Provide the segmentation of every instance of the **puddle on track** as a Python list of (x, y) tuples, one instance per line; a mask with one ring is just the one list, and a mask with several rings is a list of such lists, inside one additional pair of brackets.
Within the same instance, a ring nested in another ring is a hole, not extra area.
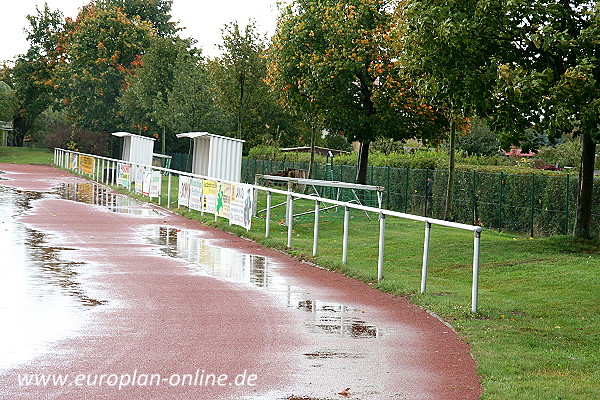
[(110, 188), (96, 183), (88, 182), (75, 182), (73, 183), (61, 183), (55, 191), (62, 199), (75, 201), (87, 204), (92, 204), (102, 206), (112, 212), (127, 214), (138, 216), (147, 217), (163, 216), (167, 214), (145, 203), (122, 194), (112, 192)]
[(210, 240), (204, 239), (199, 231), (175, 228), (166, 226), (149, 226), (140, 233), (152, 243), (159, 246), (162, 252), (169, 256), (182, 259), (193, 265), (196, 273), (244, 284), (249, 284), (266, 290), (275, 295), (288, 308), (304, 311), (305, 325), (310, 332), (321, 334), (327, 334), (358, 339), (379, 338), (382, 334), (382, 329), (359, 318), (364, 311), (344, 305), (312, 298), (302, 288), (292, 286), (282, 277), (276, 274), (276, 266), (264, 257), (256, 255), (247, 254), (231, 249), (213, 245)]
[(51, 342), (65, 337), (81, 326), (82, 321), (81, 312), (104, 302), (87, 296), (78, 278), (77, 270), (83, 264), (65, 261), (61, 258), (61, 254), (71, 249), (47, 246), (46, 235), (41, 232), (27, 228), (24, 224), (14, 221), (16, 217), (26, 212), (30, 207), (30, 201), (44, 197), (44, 193), (22, 191), (0, 186), (0, 246), (2, 257), (0, 265), (0, 320), (4, 329), (0, 334), (0, 370), (34, 357), (45, 350)]

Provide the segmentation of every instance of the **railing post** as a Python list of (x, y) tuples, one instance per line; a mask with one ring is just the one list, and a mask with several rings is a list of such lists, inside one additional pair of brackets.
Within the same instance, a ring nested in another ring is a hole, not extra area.
[(428, 271), (428, 263), (429, 253), (430, 241), (431, 223), (428, 221), (426, 221), (425, 230), (424, 245), (423, 258), (422, 269), (421, 290), (421, 294), (426, 292), (427, 279)]
[(480, 245), (481, 227), (474, 232), (474, 244), (473, 267), (473, 274), (472, 297), (472, 307), (471, 312), (476, 313), (477, 312), (478, 294), (478, 285), (479, 267), (480, 249)]
[(287, 247), (289, 248), (293, 247), (292, 246), (293, 214), (293, 197), (291, 193), (290, 193), (286, 196), (288, 196), (287, 209), (287, 220), (288, 226), (287, 224), (288, 229), (287, 242)]
[(314, 258), (317, 254), (318, 250), (318, 244), (319, 224), (320, 204), (319, 200), (315, 201), (315, 218), (314, 223), (313, 244), (313, 252), (312, 254)]
[(386, 218), (385, 214), (381, 213), (380, 212), (379, 219), (380, 224), (379, 241), (378, 264), (378, 281), (381, 281), (383, 278), (383, 268), (384, 258), (385, 236), (385, 222)]
[(270, 191), (267, 191), (267, 201), (265, 229), (265, 237), (269, 237), (270, 233), (271, 210), (271, 207), (272, 195)]
[(167, 203), (167, 209), (169, 209), (171, 204), (171, 199), (172, 181), (172, 175), (170, 171), (168, 174), (168, 184)]
[(349, 222), (350, 210), (348, 206), (344, 206), (344, 218), (343, 239), (343, 246), (342, 263), (345, 264), (347, 263), (348, 249), (348, 240)]

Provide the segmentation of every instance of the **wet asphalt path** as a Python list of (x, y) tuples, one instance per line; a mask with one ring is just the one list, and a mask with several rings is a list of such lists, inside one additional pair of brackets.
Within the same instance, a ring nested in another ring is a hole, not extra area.
[[(50, 167), (0, 164), (3, 179), (0, 195), (2, 254), (0, 273), (5, 286), (0, 301), (0, 340), (0, 399), (439, 399), (477, 399), (481, 391), (468, 346), (440, 321), (401, 298), (386, 295), (352, 279), (302, 263), (284, 255), (153, 207), (137, 204), (89, 182)], [(337, 394), (349, 387), (349, 396)]]

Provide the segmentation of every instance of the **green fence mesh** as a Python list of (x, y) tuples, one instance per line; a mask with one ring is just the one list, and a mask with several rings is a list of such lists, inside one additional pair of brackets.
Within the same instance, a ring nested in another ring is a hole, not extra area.
[[(574, 227), (577, 198), (577, 178), (570, 176), (555, 176), (525, 175), (464, 171), (455, 171), (455, 191), (453, 201), (453, 217), (458, 222), (481, 225), (486, 227), (510, 231), (527, 233), (533, 236), (571, 233)], [(384, 208), (417, 215), (425, 215), (435, 218), (443, 218), (446, 198), (448, 171), (440, 170), (421, 170), (371, 166), (368, 171), (366, 184), (386, 187), (383, 197)], [(242, 179), (248, 183), (254, 183), (255, 174), (271, 174), (288, 169), (309, 170), (308, 162), (283, 162), (267, 160), (244, 159), (242, 165)], [(348, 182), (354, 182), (356, 174), (356, 166), (315, 164), (313, 179)], [(316, 189), (321, 196), (348, 201), (358, 197), (363, 204), (377, 207), (377, 194), (372, 191), (353, 191), (321, 187)], [(597, 232), (600, 226), (600, 202), (593, 203), (593, 225)], [(594, 199), (600, 199), (600, 182), (594, 186)]]

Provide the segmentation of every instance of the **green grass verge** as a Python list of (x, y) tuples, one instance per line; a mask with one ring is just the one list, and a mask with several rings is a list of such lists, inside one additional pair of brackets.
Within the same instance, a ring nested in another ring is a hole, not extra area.
[(53, 152), (46, 149), (37, 149), (17, 147), (12, 147), (0, 146), (0, 163), (29, 164), (47, 164), (49, 165), (53, 163)]
[[(171, 180), (171, 208), (166, 205), (167, 178), (163, 179), (163, 194), (161, 205), (188, 217), (253, 240), (267, 247), (284, 249), (294, 256), (364, 281), (381, 290), (408, 297), (415, 303), (436, 313), (449, 322), (470, 345), (478, 366), (484, 389), (483, 399), (503, 400), (508, 399), (587, 399), (600, 398), (600, 301), (600, 241), (580, 241), (566, 236), (532, 239), (486, 230), (482, 233), (479, 296), (479, 313), (470, 313), (472, 266), (472, 233), (434, 226), (432, 231), (428, 288), (427, 294), (419, 294), (424, 224), (391, 218), (387, 218), (384, 281), (377, 282), (378, 221), (374, 214), (369, 221), (364, 213), (353, 212), (350, 224), (350, 245), (348, 263), (342, 266), (342, 210), (321, 211), (318, 257), (312, 257), (313, 227), (311, 215), (295, 219), (292, 249), (286, 249), (287, 228), (277, 223), (283, 220), (284, 206), (273, 210), (270, 237), (265, 238), (265, 218), (254, 218), (252, 231), (229, 225), (228, 221), (183, 208), (176, 208), (177, 177)], [(313, 206), (310, 202), (297, 202), (294, 211), (310, 210)], [(263, 194), (259, 199), (258, 210), (264, 208), (266, 202)], [(274, 196), (273, 205), (282, 202), (284, 198)]]

